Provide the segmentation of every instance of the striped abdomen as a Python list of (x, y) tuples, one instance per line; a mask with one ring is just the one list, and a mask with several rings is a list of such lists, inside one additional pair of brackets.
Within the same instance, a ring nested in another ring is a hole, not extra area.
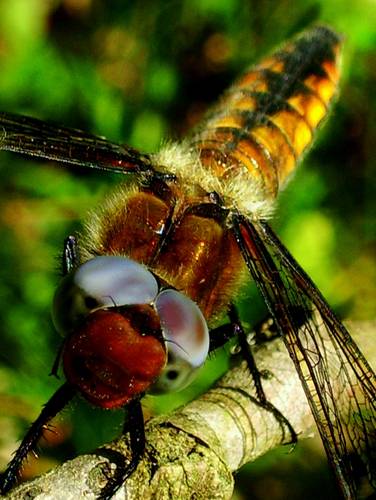
[(243, 75), (225, 94), (193, 136), (192, 143), (199, 152), (203, 164), (214, 171), (217, 176), (228, 178), (245, 168), (252, 178), (260, 181), (266, 197), (275, 197), (279, 189), (296, 166), (299, 159), (312, 142), (316, 128), (325, 117), (331, 102), (336, 93), (339, 76), (339, 59), (340, 39), (334, 32), (325, 27), (315, 27), (288, 44)]

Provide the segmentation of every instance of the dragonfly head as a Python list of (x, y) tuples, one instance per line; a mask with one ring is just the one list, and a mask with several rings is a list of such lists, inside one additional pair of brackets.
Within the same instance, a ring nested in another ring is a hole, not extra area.
[(209, 348), (209, 334), (205, 319), (197, 305), (182, 293), (172, 289), (161, 289), (155, 277), (146, 267), (125, 257), (119, 256), (99, 256), (82, 264), (63, 278), (55, 294), (53, 306), (53, 321), (57, 331), (66, 336), (62, 356), (63, 368), (68, 381), (78, 389), (87, 400), (96, 405), (105, 408), (118, 408), (148, 390), (155, 394), (179, 390), (189, 384), (207, 356)]

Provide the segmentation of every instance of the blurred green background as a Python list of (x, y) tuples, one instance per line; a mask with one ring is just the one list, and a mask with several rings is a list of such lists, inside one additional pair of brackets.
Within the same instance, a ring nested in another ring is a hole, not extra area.
[[(284, 243), (300, 261), (340, 315), (354, 319), (374, 318), (376, 272), (375, 237), (376, 83), (376, 1), (362, 0), (351, 3), (338, 0), (313, 1), (261, 0), (120, 1), (88, 0), (1, 0), (0, 5), (0, 109), (27, 114), (97, 133), (147, 151), (155, 151), (165, 138), (181, 138), (238, 73), (282, 41), (318, 20), (330, 25), (345, 36), (341, 95), (327, 124), (318, 136), (317, 144), (283, 194), (273, 224)], [(49, 311), (51, 299), (59, 277), (60, 254), (64, 237), (80, 229), (80, 220), (90, 208), (96, 205), (119, 179), (105, 174), (70, 171), (45, 161), (42, 166), (12, 154), (0, 154), (0, 468), (4, 467), (17, 441), (60, 382), (48, 377), (60, 340), (52, 329)], [(335, 498), (318, 442), (299, 444), (293, 454), (282, 448), (239, 473), (235, 498)], [(92, 448), (117, 435), (121, 428), (122, 412), (97, 411), (78, 398), (56, 423), (56, 433), (48, 433), (39, 461), (30, 460), (24, 477), (37, 474), (60, 460)], [(226, 366), (226, 350), (210, 363), (198, 384), (173, 400), (149, 398), (144, 401), (147, 414), (163, 411), (211, 383)], [(251, 312), (254, 319), (264, 314), (260, 300)], [(247, 322), (254, 321), (245, 312)]]

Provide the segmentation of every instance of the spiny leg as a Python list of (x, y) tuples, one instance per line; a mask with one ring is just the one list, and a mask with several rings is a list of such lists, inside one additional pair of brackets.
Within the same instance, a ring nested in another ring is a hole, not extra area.
[[(278, 409), (271, 403), (267, 399), (262, 386), (261, 375), (257, 368), (248, 340), (249, 335), (246, 334), (241, 323), (235, 306), (232, 304), (229, 311), (229, 316), (231, 323), (222, 325), (210, 331), (210, 352), (225, 345), (228, 341), (236, 336), (238, 341), (241, 352), (247, 364), (251, 376), (254, 381), (257, 397), (257, 403), (268, 411), (272, 412), (275, 417), (281, 426), (283, 433), (283, 441), (285, 438), (285, 429), (287, 428), (290, 435), (290, 439), (289, 443), (293, 443), (297, 442), (297, 436), (295, 431), (290, 423)], [(280, 335), (274, 327), (272, 320), (265, 320), (256, 327), (254, 334), (255, 343), (261, 344)], [(268, 332), (262, 331), (268, 328)]]
[[(62, 257), (62, 268), (63, 276), (65, 276), (75, 268), (79, 266), (79, 255), (77, 241), (75, 236), (71, 235), (65, 239)], [(49, 375), (59, 378), (58, 371), (60, 360), (64, 345), (64, 341), (62, 341), (59, 348)]]
[(116, 471), (114, 477), (110, 479), (98, 498), (100, 500), (110, 500), (116, 492), (123, 484), (128, 477), (134, 472), (138, 465), (144, 454), (146, 441), (145, 437), (144, 420), (141, 404), (139, 398), (130, 402), (126, 407), (127, 415), (124, 425), (123, 434), (129, 433), (130, 437), (130, 443), (131, 459), (129, 463), (127, 463), (124, 456), (118, 461)]
[(258, 402), (261, 406), (272, 413), (280, 424), (283, 435), (283, 442), (286, 436), (285, 430), (287, 427), (290, 438), (287, 444), (297, 442), (297, 434), (288, 420), (267, 398), (263, 389), (261, 379), (261, 375), (257, 367), (247, 339), (247, 335), (243, 328), (235, 306), (232, 303), (229, 310), (229, 316), (233, 330), (236, 331), (237, 336), (242, 355), (246, 362), (255, 386)]
[(43, 408), (39, 416), (31, 426), (22, 441), (13, 458), (9, 463), (6, 470), (0, 476), (0, 490), (2, 494), (7, 493), (12, 487), (16, 481), (19, 472), (25, 459), (30, 451), (34, 448), (37, 442), (41, 436), (49, 421), (66, 406), (76, 393), (75, 388), (68, 383), (64, 383), (53, 395)]
[(70, 272), (73, 269), (78, 266), (79, 262), (79, 258), (78, 247), (77, 242), (75, 236), (70, 235), (66, 238), (64, 242), (64, 246), (62, 258), (62, 268), (64, 276)]

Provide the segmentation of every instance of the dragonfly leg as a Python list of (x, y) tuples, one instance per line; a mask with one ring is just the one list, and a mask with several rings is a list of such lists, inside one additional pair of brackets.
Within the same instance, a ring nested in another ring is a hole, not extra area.
[(224, 346), (226, 343), (237, 335), (237, 326), (231, 323), (227, 323), (216, 328), (210, 330), (210, 336), (209, 353)]
[[(258, 402), (262, 407), (273, 413), (280, 424), (283, 432), (283, 442), (285, 439), (287, 429), (289, 436), (288, 444), (297, 443), (297, 435), (291, 424), (281, 412), (271, 403), (267, 399), (263, 389), (261, 379), (263, 375), (257, 368), (251, 349), (249, 341), (249, 335), (244, 330), (236, 309), (234, 305), (231, 305), (229, 312), (230, 323), (222, 325), (210, 331), (210, 352), (223, 346), (230, 340), (236, 336), (238, 340), (240, 351), (243, 357), (246, 361), (251, 375), (255, 385)], [(252, 341), (256, 344), (261, 344), (271, 340), (279, 336), (279, 332), (275, 326), (273, 320), (267, 319), (257, 325), (252, 335)]]
[(286, 428), (288, 432), (289, 438), (286, 444), (297, 443), (297, 435), (294, 429), (288, 420), (267, 398), (263, 389), (261, 380), (262, 374), (257, 367), (248, 340), (248, 336), (244, 330), (240, 321), (236, 307), (232, 304), (229, 311), (229, 316), (232, 327), (232, 331), (236, 333), (242, 355), (246, 362), (250, 373), (255, 385), (258, 402), (261, 406), (272, 413), (280, 424), (283, 434), (283, 442), (286, 438)]
[(70, 272), (74, 268), (78, 266), (79, 262), (79, 258), (77, 241), (75, 236), (70, 235), (66, 238), (64, 242), (64, 246), (62, 258), (62, 268), (64, 276)]
[(146, 444), (144, 425), (144, 418), (140, 401), (137, 399), (128, 403), (126, 408), (127, 414), (123, 430), (123, 434), (128, 432), (130, 436), (130, 442), (131, 460), (127, 464), (125, 458), (121, 454), (121, 459), (117, 461), (117, 468), (114, 477), (110, 479), (98, 498), (100, 500), (110, 500), (116, 492), (123, 484), (126, 479), (134, 472), (143, 456), (145, 451), (145, 442)]
[[(280, 336), (280, 333), (273, 319), (269, 315), (267, 318), (261, 321), (254, 326), (251, 332), (245, 333), (249, 346), (254, 345), (261, 345), (267, 342), (269, 342)], [(210, 330), (210, 345), (209, 350), (210, 352), (224, 346), (230, 340), (239, 335), (238, 322), (233, 323), (227, 323), (225, 324)], [(236, 354), (241, 350), (240, 349), (233, 353)]]
[[(63, 276), (67, 275), (70, 271), (78, 266), (79, 262), (79, 258), (77, 241), (75, 236), (70, 235), (65, 239), (64, 243), (64, 247), (62, 257), (62, 266)], [(61, 356), (64, 344), (64, 340), (61, 344), (56, 356), (51, 370), (50, 375), (59, 378), (58, 374), (58, 370)]]
[(39, 416), (31, 426), (22, 441), (13, 458), (9, 463), (6, 470), (0, 476), (0, 491), (3, 495), (9, 491), (17, 480), (17, 477), (24, 461), (31, 450), (34, 449), (36, 444), (50, 420), (66, 406), (76, 393), (76, 390), (68, 383), (64, 383), (53, 395), (43, 408)]
[(53, 365), (49, 374), (51, 376), (53, 376), (59, 379), (58, 371), (61, 357), (64, 345), (64, 339), (61, 343), (57, 353), (54, 360)]

